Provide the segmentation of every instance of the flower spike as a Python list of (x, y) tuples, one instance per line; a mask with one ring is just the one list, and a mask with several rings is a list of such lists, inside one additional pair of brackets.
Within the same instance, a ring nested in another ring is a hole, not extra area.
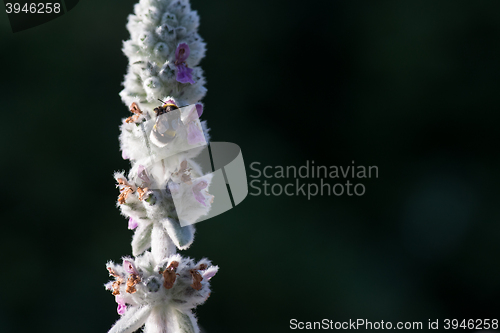
[(219, 269), (204, 258), (197, 263), (176, 253), (189, 247), (194, 239), (194, 223), (210, 212), (214, 197), (209, 193), (212, 177), (193, 160), (209, 141), (207, 122), (198, 120), (203, 112), (202, 100), (206, 92), (203, 70), (198, 66), (205, 53), (205, 44), (198, 33), (199, 18), (196, 11), (192, 11), (188, 0), (139, 0), (134, 9), (134, 14), (129, 16), (127, 27), (131, 38), (123, 43), (123, 51), (128, 58), (129, 64), (120, 95), (130, 112), (120, 125), (120, 148), (123, 159), (131, 161), (131, 169), (127, 172), (118, 172), (114, 175), (119, 191), (117, 205), (122, 213), (128, 220), (128, 229), (133, 230), (132, 245), (133, 258), (125, 257), (120, 265), (109, 262), (106, 267), (113, 280), (104, 285), (115, 297), (119, 319), (108, 333), (132, 333), (144, 326), (144, 332), (199, 333), (196, 319), (192, 312), (195, 307), (204, 303), (210, 294), (210, 280)]

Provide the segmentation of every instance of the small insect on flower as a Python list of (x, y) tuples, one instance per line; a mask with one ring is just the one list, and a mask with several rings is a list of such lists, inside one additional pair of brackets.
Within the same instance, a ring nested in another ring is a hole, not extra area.
[(138, 106), (135, 102), (133, 102), (130, 107), (130, 112), (134, 113), (134, 115), (130, 117), (129, 117), (124, 121), (127, 123), (133, 123), (137, 121), (142, 114), (142, 112)]
[(167, 100), (163, 105), (155, 108), (154, 111), (156, 115), (156, 119), (155, 124), (151, 133), (150, 138), (153, 143), (159, 147), (164, 147), (175, 139), (177, 135), (178, 130), (184, 125), (181, 119), (181, 113), (179, 108), (172, 100)]

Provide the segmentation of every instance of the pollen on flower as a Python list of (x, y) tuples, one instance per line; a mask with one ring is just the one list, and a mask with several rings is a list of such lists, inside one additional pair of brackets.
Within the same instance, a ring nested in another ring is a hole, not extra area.
[(110, 275), (116, 277), (120, 277), (113, 268), (109, 267), (107, 267), (108, 270)]
[(163, 284), (166, 289), (171, 289), (173, 286), (175, 282), (176, 278), (176, 270), (179, 264), (180, 263), (176, 261), (172, 261), (162, 274), (164, 279), (164, 283)]
[(137, 121), (142, 114), (143, 113), (135, 102), (133, 102), (130, 107), (130, 112), (134, 113), (134, 115), (130, 117), (129, 117), (124, 121), (127, 123), (133, 123)]
[(118, 185), (119, 187), (123, 186), (132, 188), (133, 186), (130, 184), (129, 184), (127, 180), (123, 178), (119, 178), (117, 179)]
[(127, 285), (126, 292), (130, 294), (134, 293), (137, 291), (135, 287), (137, 284), (137, 283), (141, 282), (141, 278), (136, 274), (130, 274), (130, 275), (127, 281)]
[(122, 178), (118, 178), (117, 180), (120, 191), (121, 192), (118, 198), (119, 205), (120, 204), (124, 204), (129, 194), (133, 193), (135, 190), (133, 186), (128, 183), (126, 179)]
[(112, 294), (115, 296), (120, 294), (119, 288), (122, 283), (123, 283), (123, 279), (120, 278), (113, 282), (112, 287), (113, 289)]
[(111, 284), (112, 294), (115, 295), (115, 296), (120, 294), (119, 288), (120, 286), (124, 281), (122, 277), (111, 267), (107, 267), (108, 270), (110, 275), (115, 277), (117, 279)]
[(191, 285), (192, 288), (196, 290), (201, 290), (202, 288), (201, 282), (203, 279), (202, 275), (195, 269), (191, 269), (190, 272), (192, 276), (193, 280), (193, 282)]
[(128, 198), (128, 195), (134, 192), (131, 187), (127, 187), (122, 190), (121, 191), (120, 196), (119, 194), (118, 200), (119, 204), (123, 204), (125, 203), (127, 198)]
[(143, 200), (147, 194), (148, 189), (147, 187), (143, 188), (139, 187), (138, 186), (137, 191), (139, 195), (139, 200)]
[(192, 169), (187, 167), (189, 166), (188, 165), (186, 160), (182, 161), (184, 162), (181, 162), (180, 168), (178, 172), (175, 174), (186, 174), (190, 173)]
[(125, 121), (127, 123), (133, 123), (137, 121), (139, 117), (138, 115), (136, 115), (128, 117)]
[(193, 169), (189, 168), (186, 160), (185, 160), (183, 161), (182, 161), (178, 170), (179, 171), (174, 172), (172, 175), (176, 177), (180, 177), (180, 181), (189, 185), (191, 185), (192, 181), (190, 173)]

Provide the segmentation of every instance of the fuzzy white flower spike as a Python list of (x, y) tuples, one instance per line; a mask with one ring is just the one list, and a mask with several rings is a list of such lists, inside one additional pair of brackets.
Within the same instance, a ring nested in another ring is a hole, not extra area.
[(210, 280), (219, 269), (204, 258), (197, 263), (176, 253), (189, 247), (193, 243), (195, 230), (193, 224), (210, 211), (214, 196), (210, 194), (211, 174), (205, 175), (201, 167), (194, 160), (207, 145), (209, 140), (207, 123), (199, 120), (203, 112), (201, 101), (206, 92), (202, 69), (198, 66), (205, 53), (205, 44), (197, 32), (199, 21), (197, 13), (191, 10), (189, 0), (141, 0), (134, 8), (134, 14), (129, 16), (127, 27), (131, 38), (123, 43), (123, 50), (129, 61), (128, 71), (123, 84), (124, 88), (120, 95), (130, 112), (120, 126), (120, 148), (124, 159), (130, 160), (131, 168), (128, 173), (118, 172), (114, 175), (119, 193), (117, 204), (121, 212), (128, 220), (128, 228), (135, 231), (132, 241), (132, 251), (135, 258), (124, 258), (120, 266), (109, 261), (106, 268), (114, 279), (104, 286), (114, 294), (118, 313), (121, 317), (111, 329), (109, 333), (132, 333), (144, 326), (143, 333), (199, 333), (197, 322), (191, 310), (205, 302), (210, 294)]

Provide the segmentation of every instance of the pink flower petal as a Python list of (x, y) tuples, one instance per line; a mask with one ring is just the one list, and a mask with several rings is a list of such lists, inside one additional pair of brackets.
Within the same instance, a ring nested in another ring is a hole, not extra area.
[(193, 186), (192, 190), (195, 198), (197, 201), (205, 206), (206, 206), (205, 199), (205, 198), (201, 192), (201, 190), (202, 190), (208, 186), (208, 183), (205, 181), (203, 180)]
[(176, 63), (180, 63), (186, 61), (190, 54), (190, 49), (187, 43), (180, 43), (175, 51)]
[(188, 135), (187, 140), (188, 144), (193, 145), (200, 143), (202, 143), (206, 140), (201, 129), (197, 126), (196, 122), (192, 121), (188, 126)]
[(200, 118), (203, 112), (203, 105), (198, 103), (196, 105), (196, 109), (198, 114), (198, 118)]
[(130, 230), (134, 230), (138, 226), (138, 222), (134, 219), (131, 216), (129, 219), (128, 225), (128, 229)]
[(125, 314), (125, 313), (127, 309), (126, 304), (124, 300), (121, 296), (117, 295), (116, 297), (115, 295), (115, 300), (117, 303), (118, 304), (117, 309), (118, 314), (121, 315)]
[(138, 272), (135, 267), (134, 263), (130, 260), (125, 259), (124, 261), (123, 259), (123, 267), (126, 272), (130, 274), (138, 274)]
[(147, 183), (150, 183), (150, 180), (148, 176), (146, 168), (142, 165), (139, 165), (137, 173), (138, 177), (143, 181)]
[(184, 64), (180, 64), (178, 65), (177, 66), (177, 71), (176, 80), (181, 83), (188, 83), (195, 84), (195, 82), (192, 77), (192, 75), (193, 69), (189, 68)]
[(127, 308), (125, 304), (118, 304), (117, 309), (118, 314), (120, 315), (124, 315), (126, 312)]
[(216, 274), (218, 270), (218, 266), (211, 266), (202, 273), (203, 278), (207, 280), (209, 280)]

